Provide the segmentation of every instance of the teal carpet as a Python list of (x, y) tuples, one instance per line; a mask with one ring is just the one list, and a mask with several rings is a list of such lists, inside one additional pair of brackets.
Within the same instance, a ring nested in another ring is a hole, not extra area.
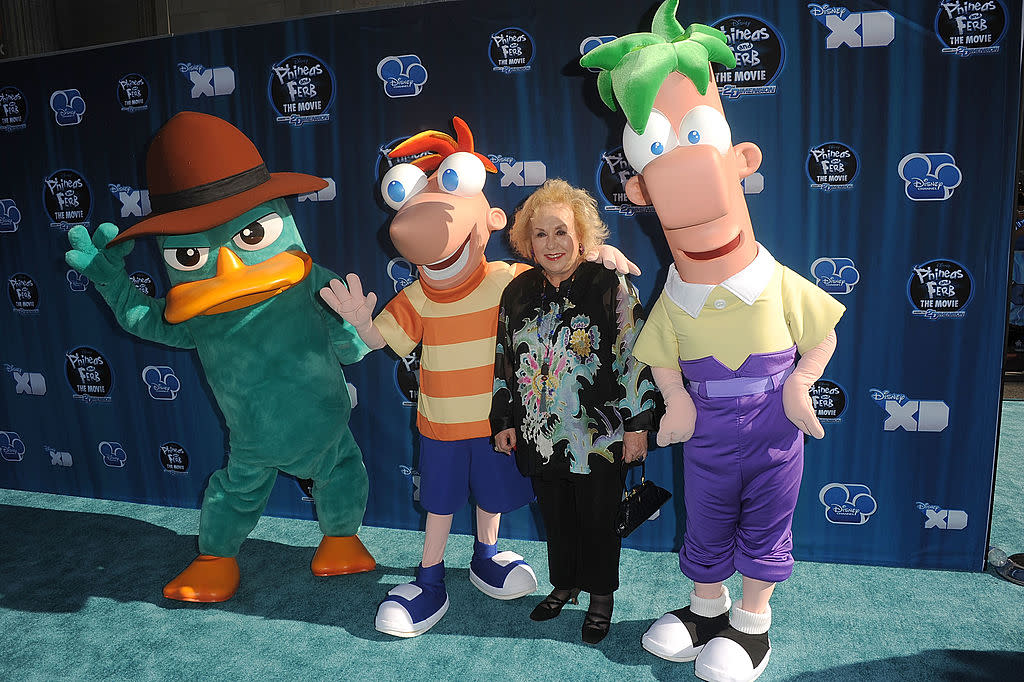
[[(613, 627), (608, 637), (596, 647), (579, 642), (585, 602), (547, 623), (532, 623), (527, 615), (542, 594), (510, 602), (492, 601), (469, 584), (467, 568), (473, 545), (469, 536), (452, 536), (447, 556), (450, 611), (426, 636), (397, 640), (373, 630), (375, 606), (393, 584), (410, 580), (421, 549), (422, 535), (409, 531), (365, 527), (361, 535), (380, 565), (372, 574), (315, 579), (307, 568), (320, 533), (314, 522), (264, 517), (238, 556), (244, 581), (235, 598), (220, 605), (192, 605), (163, 599), (160, 587), (194, 557), (198, 511), (0, 489), (0, 680), (112, 679), (555, 680), (693, 679), (693, 664), (672, 664), (647, 654), (638, 643), (643, 632), (664, 610), (684, 606), (689, 592), (674, 554), (623, 550)], [(989, 574), (913, 570), (801, 562), (773, 597), (772, 660), (761, 680), (1024, 680), (1024, 590)], [(1024, 402), (1005, 402), (991, 540), (1009, 552), (1024, 551)], [(548, 584), (543, 543), (505, 540), (501, 545), (531, 559), (543, 587)]]

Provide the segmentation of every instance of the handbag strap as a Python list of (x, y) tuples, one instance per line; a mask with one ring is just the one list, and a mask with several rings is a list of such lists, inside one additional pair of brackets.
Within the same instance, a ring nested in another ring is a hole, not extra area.
[[(626, 484), (626, 480), (628, 477), (629, 466), (624, 461), (620, 461), (620, 469), (622, 472), (621, 479), (623, 490), (628, 492), (629, 488)], [(645, 470), (646, 456), (641, 461), (641, 484), (645, 483)]]

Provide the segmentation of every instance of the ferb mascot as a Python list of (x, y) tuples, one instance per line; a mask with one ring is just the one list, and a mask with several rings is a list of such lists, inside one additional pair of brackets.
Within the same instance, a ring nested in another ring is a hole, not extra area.
[[(230, 451), (226, 467), (212, 474), (201, 507), (198, 557), (163, 589), (165, 598), (197, 602), (221, 602), (233, 596), (241, 579), (235, 555), (263, 511), (279, 471), (314, 480), (312, 493), (323, 538), (311, 562), (314, 575), (333, 575), (373, 570), (375, 562), (357, 537), (367, 501), (368, 481), (360, 452), (347, 426), (352, 405), (340, 363), (354, 363), (368, 351), (351, 326), (337, 319), (315, 295), (335, 274), (311, 262), (284, 197), (316, 191), (327, 185), (318, 177), (295, 173), (270, 173), (253, 143), (230, 123), (204, 113), (185, 112), (175, 115), (156, 133), (146, 157), (147, 177), (153, 214), (119, 235), (111, 222), (100, 225), (91, 237), (82, 225), (69, 231), (68, 265), (90, 278), (125, 330), (142, 338), (175, 347), (195, 349), (230, 432)], [(150, 298), (135, 288), (123, 267), (137, 237), (156, 234), (171, 285), (165, 300)]]
[[(487, 261), (484, 252), (491, 233), (506, 227), (506, 213), (490, 205), (482, 192), (488, 172), (497, 172), (493, 162), (475, 151), (472, 133), (462, 118), (453, 118), (456, 138), (440, 131), (421, 131), (390, 151), (391, 158), (427, 153), (411, 162), (394, 165), (381, 180), (384, 201), (397, 212), (390, 226), (390, 236), (399, 253), (418, 268), (420, 279), (403, 289), (374, 320), (375, 293), (364, 295), (358, 275), (347, 275), (348, 287), (336, 280), (321, 292), (328, 304), (356, 329), (367, 346), (376, 349), (386, 345), (403, 357), (422, 342), (417, 422), (420, 438), (420, 501), (427, 513), (423, 554), (413, 582), (394, 587), (377, 609), (375, 629), (399, 637), (419, 636), (438, 622), (448, 609), (443, 558), (454, 512), (466, 505), (470, 491), (476, 503), (477, 532), (469, 580), (484, 593), (496, 599), (513, 599), (532, 593), (538, 586), (533, 570), (518, 553), (496, 551), (500, 516), (534, 499), (531, 482), (520, 474), (513, 458), (493, 450), (489, 418), (499, 303), (504, 287), (529, 265)], [(639, 272), (616, 249), (609, 247), (590, 256), (622, 271)]]
[[(696, 23), (684, 30), (674, 17), (678, 0), (667, 0), (658, 8), (650, 33), (629, 34), (593, 50), (581, 59), (582, 66), (601, 69), (596, 82), (603, 101), (614, 110), (616, 100), (628, 119), (622, 136), (625, 155), (638, 174), (628, 181), (625, 192), (634, 204), (654, 205), (674, 260), (665, 285), (634, 348), (634, 357), (651, 366), (667, 407), (658, 434), (659, 446), (683, 441), (686, 523), (679, 567), (695, 584), (687, 607), (662, 615), (643, 636), (644, 648), (671, 661), (694, 661), (697, 677), (713, 681), (748, 682), (759, 677), (769, 661), (770, 594), (793, 570), (791, 524), (801, 478), (805, 433), (820, 439), (824, 434), (809, 397), (809, 388), (822, 374), (837, 345), (834, 329), (845, 308), (810, 282), (775, 261), (766, 248), (755, 241), (740, 181), (759, 168), (762, 152), (749, 141), (734, 145), (709, 62), (735, 67), (736, 61), (722, 32)], [(743, 576), (742, 601), (732, 605), (723, 581), (737, 571)]]

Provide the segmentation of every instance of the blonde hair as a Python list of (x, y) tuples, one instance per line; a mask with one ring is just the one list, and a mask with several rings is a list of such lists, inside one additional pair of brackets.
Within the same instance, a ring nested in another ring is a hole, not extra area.
[(562, 179), (552, 179), (547, 181), (530, 196), (516, 212), (513, 225), (510, 231), (509, 236), (512, 248), (523, 257), (532, 259), (532, 236), (530, 224), (537, 210), (546, 205), (561, 204), (569, 206), (573, 212), (576, 235), (585, 252), (592, 250), (603, 244), (608, 235), (608, 229), (598, 213), (596, 201), (586, 190), (574, 187)]

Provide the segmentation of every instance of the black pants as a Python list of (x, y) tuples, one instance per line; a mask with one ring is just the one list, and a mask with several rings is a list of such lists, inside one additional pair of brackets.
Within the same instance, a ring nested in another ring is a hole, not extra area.
[(557, 589), (579, 588), (592, 594), (610, 594), (619, 587), (618, 572), (621, 541), (614, 530), (622, 488), (619, 463), (613, 464), (598, 456), (592, 456), (589, 461), (592, 471), (588, 474), (567, 473), (560, 477), (533, 476), (532, 480), (547, 532), (549, 572), (552, 585)]

